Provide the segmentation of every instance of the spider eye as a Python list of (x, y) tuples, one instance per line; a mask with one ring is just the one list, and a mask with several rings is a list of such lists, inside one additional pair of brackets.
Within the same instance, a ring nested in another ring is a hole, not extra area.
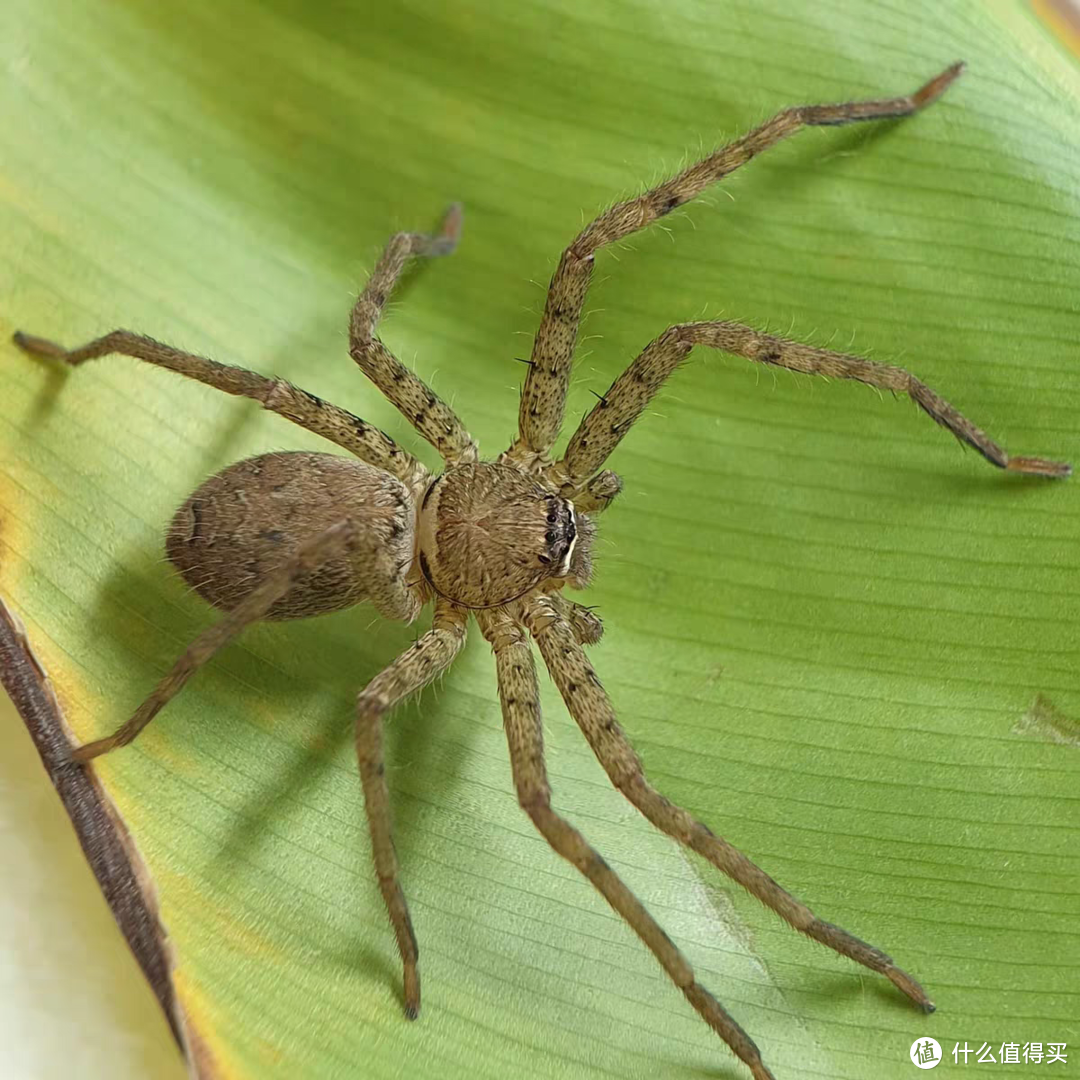
[(550, 524), (554, 524), (557, 520), (558, 516), (556, 512), (553, 511), (547, 515), (547, 522)]
[(545, 535), (545, 539), (548, 544), (554, 544), (558, 538), (556, 533), (553, 531), (548, 531)]

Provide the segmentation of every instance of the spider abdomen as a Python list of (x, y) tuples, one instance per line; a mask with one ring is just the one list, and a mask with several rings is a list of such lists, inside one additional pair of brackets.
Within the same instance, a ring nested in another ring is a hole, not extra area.
[(406, 575), (413, 558), (415, 512), (406, 487), (394, 477), (360, 461), (328, 454), (278, 451), (240, 461), (208, 479), (177, 509), (166, 538), (166, 553), (186, 581), (201, 597), (220, 609), (232, 608), (295, 553), (301, 544), (348, 517), (359, 531), (356, 555), (334, 557), (298, 580), (270, 609), (266, 617), (279, 620), (312, 616), (338, 610), (371, 598), (372, 568), (362, 563), (373, 558), (385, 564), (384, 573)]

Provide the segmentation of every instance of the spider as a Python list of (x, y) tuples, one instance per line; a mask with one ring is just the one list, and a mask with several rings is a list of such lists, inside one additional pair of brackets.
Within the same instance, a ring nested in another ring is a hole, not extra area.
[(552, 279), (522, 389), (517, 439), (494, 460), (480, 461), (477, 445), (453, 410), (395, 357), (374, 332), (395, 283), (412, 257), (445, 255), (455, 248), (463, 226), (461, 206), (451, 206), (437, 235), (401, 232), (391, 238), (351, 313), (349, 355), (442, 457), (446, 469), (437, 476), (375, 426), (284, 381), (187, 353), (122, 329), (73, 350), (18, 332), (14, 339), (26, 352), (76, 365), (114, 352), (152, 363), (233, 395), (245, 396), (355, 455), (271, 452), (233, 464), (205, 482), (179, 507), (167, 535), (167, 555), (193, 590), (227, 614), (193, 643), (128, 721), (109, 736), (72, 749), (79, 764), (129, 743), (217, 650), (253, 621), (314, 616), (369, 600), (387, 618), (412, 621), (429, 602), (435, 603), (432, 627), (358, 694), (355, 737), (375, 870), (402, 960), (405, 1013), (414, 1019), (420, 1010), (418, 951), (393, 844), (381, 731), (387, 712), (444, 672), (464, 645), (470, 613), (493, 650), (513, 778), (520, 805), (554, 850), (576, 867), (644, 942), (699, 1015), (749, 1068), (756, 1080), (773, 1080), (754, 1042), (697, 979), (687, 959), (588, 840), (554, 809), (545, 766), (538, 685), (530, 639), (534, 641), (564, 700), (611, 781), (653, 825), (699, 854), (807, 936), (885, 976), (926, 1012), (935, 1008), (923, 987), (880, 950), (819, 918), (732, 845), (653, 789), (585, 652), (603, 634), (600, 618), (562, 593), (589, 584), (595, 516), (615, 500), (623, 482), (603, 465), (665, 381), (697, 344), (791, 371), (842, 378), (909, 395), (932, 418), (1001, 469), (1048, 477), (1069, 476), (1069, 465), (1031, 457), (1012, 457), (929, 387), (902, 369), (794, 342), (724, 320), (673, 325), (649, 344), (587, 414), (557, 461), (550, 453), (561, 426), (578, 328), (597, 250), (645, 228), (803, 127), (910, 116), (938, 98), (964, 69), (957, 62), (907, 97), (789, 108), (660, 185), (601, 214), (566, 247)]

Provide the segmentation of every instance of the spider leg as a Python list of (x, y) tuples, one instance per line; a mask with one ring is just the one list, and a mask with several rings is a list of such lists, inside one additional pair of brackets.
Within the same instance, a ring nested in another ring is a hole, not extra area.
[(591, 514), (602, 512), (607, 509), (622, 490), (623, 482), (619, 475), (609, 470), (605, 470), (592, 477), (579, 492), (574, 500), (576, 508), (580, 511)]
[(346, 520), (332, 526), (300, 547), (289, 561), (268, 576), (215, 625), (209, 628), (194, 641), (129, 720), (109, 736), (73, 749), (72, 759), (84, 763), (112, 750), (129, 744), (182, 688), (194, 673), (249, 624), (262, 618), (299, 578), (351, 546), (356, 530), (350, 521)]
[(457, 203), (448, 210), (439, 236), (402, 232), (392, 236), (353, 308), (350, 321), (350, 354), (362, 371), (428, 442), (432, 444), (449, 464), (473, 463), (478, 457), (476, 444), (456, 414), (420, 378), (393, 355), (375, 334), (376, 326), (391, 292), (410, 258), (417, 256), (439, 256), (452, 252), (460, 235), (463, 209)]
[(187, 353), (130, 331), (118, 330), (75, 349), (67, 350), (53, 342), (19, 332), (14, 335), (15, 344), (34, 356), (59, 359), (72, 366), (111, 354), (126, 355), (167, 369), (229, 394), (251, 398), (267, 409), (327, 439), (368, 463), (389, 472), (414, 490), (425, 487), (431, 476), (421, 463), (380, 430), (347, 411), (293, 386), (284, 380), (268, 378), (248, 370)]
[(436, 606), (432, 628), (369, 683), (359, 695), (357, 703), (356, 744), (375, 867), (380, 888), (396, 938), (403, 965), (404, 998), (407, 1017), (415, 1019), (420, 1009), (420, 985), (417, 965), (418, 948), (405, 897), (399, 879), (399, 869), (392, 837), (388, 787), (386, 782), (382, 743), (382, 719), (396, 705), (428, 684), (447, 668), (466, 640), (467, 612), (441, 599)]
[(586, 655), (575, 639), (572, 629), (543, 598), (533, 599), (524, 617), (567, 707), (614, 785), (629, 799), (653, 825), (699, 854), (740, 885), (800, 932), (886, 977), (926, 1012), (935, 1008), (921, 985), (909, 975), (895, 966), (889, 956), (838, 927), (821, 920), (731, 844), (658, 793), (646, 780), (641, 762), (618, 723), (610, 701)]
[(547, 597), (562, 617), (568, 622), (577, 641), (582, 645), (593, 645), (600, 641), (604, 630), (602, 621), (592, 608), (569, 600), (560, 593), (553, 593)]
[(639, 197), (618, 203), (587, 226), (565, 250), (549, 286), (544, 312), (537, 333), (519, 407), (519, 435), (509, 452), (512, 457), (527, 464), (548, 454), (561, 426), (577, 332), (597, 250), (642, 229), (692, 199), (764, 151), (806, 126), (837, 126), (855, 122), (907, 116), (935, 101), (963, 70), (963, 63), (954, 64), (911, 95), (881, 100), (791, 107)]
[(572, 499), (576, 491), (589, 489), (589, 478), (607, 459), (665, 381), (697, 344), (707, 346), (757, 362), (806, 374), (853, 380), (881, 389), (906, 394), (935, 421), (996, 466), (1010, 471), (1052, 477), (1065, 477), (1071, 473), (1070, 465), (1034, 457), (1013, 457), (927, 385), (902, 368), (810, 346), (767, 334), (737, 323), (719, 321), (682, 324), (670, 328), (651, 343), (616, 380), (584, 420), (570, 440), (564, 458), (551, 469), (551, 480), (562, 485), (564, 495)]
[(553, 810), (544, 757), (541, 713), (535, 665), (524, 631), (505, 610), (487, 609), (475, 612), (483, 634), (492, 645), (496, 660), (500, 697), (514, 780), (520, 804), (554, 851), (576, 867), (643, 941), (696, 1011), (750, 1069), (756, 1080), (775, 1080), (763, 1062), (755, 1043), (707, 990), (698, 983), (691, 965), (628, 887), (576, 828)]

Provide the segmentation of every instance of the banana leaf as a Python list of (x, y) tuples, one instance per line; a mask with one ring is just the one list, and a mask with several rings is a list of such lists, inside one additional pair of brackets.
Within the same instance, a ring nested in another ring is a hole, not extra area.
[[(1073, 56), (1025, 4), (9, 1), (0, 17), (0, 324), (77, 344), (120, 326), (288, 380), (363, 415), (433, 466), (434, 456), (347, 358), (347, 309), (389, 234), (432, 226), (452, 200), (466, 204), (465, 238), (454, 257), (423, 266), (402, 287), (381, 326), (386, 342), (464, 416), (489, 456), (513, 438), (524, 357), (560, 250), (598, 209), (661, 178), (787, 105), (907, 93), (958, 58), (969, 69), (937, 104), (909, 121), (805, 131), (599, 261), (563, 437), (629, 360), (668, 324), (695, 318), (731, 319), (908, 367), (1016, 453), (1080, 459), (1080, 74)], [(547, 750), (556, 803), (625, 878), (752, 1037), (779, 1080), (910, 1076), (909, 1047), (936, 1038), (950, 1068), (955, 1045), (1001, 1060), (1025, 1044), (1078, 1042), (1080, 487), (996, 472), (907, 404), (698, 349), (615, 454), (626, 491), (602, 519), (592, 602), (607, 632), (592, 656), (653, 781), (824, 916), (888, 950), (932, 991), (938, 1012), (915, 1012), (889, 984), (792, 932), (717, 872), (653, 831), (608, 783), (550, 684), (544, 686)], [(76, 777), (56, 764), (65, 726), (82, 742), (125, 720), (190, 640), (217, 619), (164, 562), (161, 537), (172, 512), (208, 474), (252, 453), (329, 448), (255, 406), (120, 357), (69, 373), (0, 345), (0, 590), (9, 614), (6, 677), (85, 841), (120, 874), (110, 892), (195, 1076), (228, 1077), (744, 1077), (640, 943), (570, 865), (537, 835), (513, 795), (489, 648), (474, 639), (445, 680), (402, 709), (388, 726), (389, 774), (403, 876), (423, 954), (424, 1011), (411, 1025), (401, 1014), (400, 967), (371, 868), (352, 742), (354, 692), (406, 647), (418, 632), (361, 608), (301, 623), (257, 625), (215, 658), (132, 746)], [(971, 1075), (998, 1075), (998, 1064), (968, 1060)], [(1044, 1076), (1021, 1056), (1008, 1076)]]

